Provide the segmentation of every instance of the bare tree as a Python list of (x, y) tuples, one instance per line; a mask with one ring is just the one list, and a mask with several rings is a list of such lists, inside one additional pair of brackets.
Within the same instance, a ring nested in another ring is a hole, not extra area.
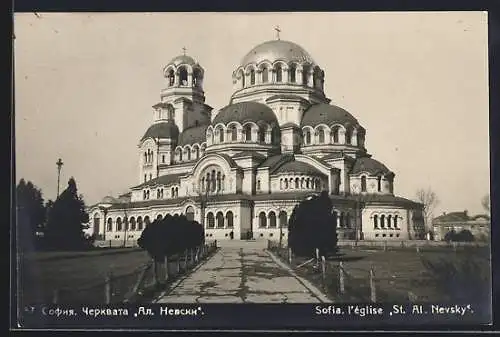
[(119, 201), (123, 210), (124, 214), (124, 238), (123, 247), (125, 248), (127, 244), (127, 237), (129, 224), (128, 211), (131, 207), (131, 197), (128, 193), (119, 197)]
[(197, 183), (198, 187), (194, 191), (197, 195), (200, 206), (200, 223), (204, 229), (205, 227), (205, 214), (206, 208), (209, 202), (219, 195), (219, 190), (217, 185), (209, 180), (207, 180), (205, 186), (201, 186), (200, 182)]
[(481, 199), (482, 208), (483, 206), (484, 210), (488, 213), (489, 216), (491, 210), (490, 209), (491, 205), (490, 202), (490, 196), (491, 195), (487, 194)]
[(425, 223), (426, 229), (429, 229), (432, 219), (434, 208), (439, 204), (439, 200), (436, 193), (429, 187), (425, 189), (421, 189), (417, 190), (416, 195), (417, 201), (423, 204), (423, 215)]

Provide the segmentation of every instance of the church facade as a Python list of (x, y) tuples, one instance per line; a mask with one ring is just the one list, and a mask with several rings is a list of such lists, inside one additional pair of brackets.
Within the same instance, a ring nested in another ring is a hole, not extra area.
[(288, 221), (294, 207), (310, 195), (327, 191), (333, 201), (335, 221), (340, 239), (373, 240), (402, 240), (423, 238), (425, 234), (421, 204), (394, 195), (395, 174), (382, 163), (374, 159), (365, 146), (366, 131), (354, 116), (342, 108), (331, 103), (324, 93), (325, 72), (301, 46), (278, 38), (260, 44), (249, 51), (232, 74), (233, 91), (227, 106), (215, 110), (206, 103), (203, 87), (205, 69), (193, 58), (185, 54), (173, 58), (163, 69), (165, 81), (158, 103), (153, 105), (154, 120), (139, 142), (137, 152), (138, 175), (136, 185), (119, 198), (105, 197), (101, 203), (88, 207), (93, 231), (100, 240), (124, 242), (137, 240), (147, 224), (168, 214), (184, 214), (204, 225), (207, 239), (230, 240), (286, 238)]

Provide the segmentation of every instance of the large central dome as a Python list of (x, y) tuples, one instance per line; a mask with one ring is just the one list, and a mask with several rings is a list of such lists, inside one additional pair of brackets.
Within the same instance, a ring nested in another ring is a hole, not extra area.
[(313, 59), (305, 49), (293, 42), (281, 40), (271, 40), (258, 45), (251, 50), (242, 60), (241, 65), (244, 66), (251, 63), (259, 63), (265, 60), (272, 62), (278, 60), (282, 60), (288, 63), (292, 61), (314, 63)]

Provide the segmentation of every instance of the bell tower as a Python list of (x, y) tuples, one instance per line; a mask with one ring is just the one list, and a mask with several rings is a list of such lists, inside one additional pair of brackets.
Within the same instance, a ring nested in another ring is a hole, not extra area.
[(210, 123), (210, 113), (212, 108), (205, 104), (205, 97), (203, 89), (204, 70), (200, 64), (192, 57), (186, 54), (186, 48), (182, 48), (183, 53), (169, 61), (163, 70), (163, 75), (166, 81), (166, 85), (161, 92), (161, 103), (173, 107), (173, 111), (167, 111), (167, 118), (172, 118), (180, 132), (193, 126)]

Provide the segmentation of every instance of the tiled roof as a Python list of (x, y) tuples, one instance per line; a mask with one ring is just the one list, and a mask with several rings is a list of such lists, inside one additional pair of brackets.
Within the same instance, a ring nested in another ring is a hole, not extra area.
[(150, 137), (153, 138), (168, 138), (172, 139), (177, 140), (179, 135), (179, 130), (177, 126), (172, 122), (159, 122), (161, 123), (156, 123), (150, 126), (144, 135), (141, 139), (142, 141)]
[(363, 172), (367, 172), (374, 175), (381, 174), (386, 174), (391, 172), (385, 165), (378, 161), (369, 157), (361, 157), (357, 158), (351, 171), (351, 174), (357, 174)]
[(281, 160), (287, 158), (293, 159), (294, 158), (293, 154), (278, 154), (280, 155), (276, 155), (268, 157), (259, 167), (272, 167), (276, 164)]
[(185, 175), (184, 173), (182, 174), (175, 174), (165, 175), (152, 179), (134, 187), (133, 188), (133, 189), (137, 189), (142, 188), (147, 186), (164, 185), (168, 185), (178, 183), (180, 183), (180, 177)]
[(248, 157), (263, 159), (266, 157), (261, 154), (257, 152), (248, 151), (245, 151), (237, 153), (231, 157), (235, 159), (239, 158)]
[(463, 211), (459, 212), (453, 212), (444, 214), (433, 219), (433, 222), (460, 222), (469, 221), (471, 218), (468, 216), (466, 211)]
[(329, 126), (335, 123), (339, 123), (343, 125), (348, 124), (357, 125), (358, 123), (357, 119), (353, 117), (350, 113), (343, 109), (337, 106), (323, 103), (317, 103), (319, 104), (314, 104), (309, 108), (305, 112), (301, 122), (301, 126), (310, 126), (314, 127), (320, 124), (325, 124)]
[(188, 144), (193, 144), (197, 143), (200, 144), (206, 141), (206, 132), (207, 128), (209, 125), (207, 124), (205, 125), (200, 125), (191, 127), (184, 130), (183, 131), (179, 136), (178, 145), (182, 146)]
[(259, 122), (264, 122), (278, 125), (277, 119), (273, 111), (267, 105), (256, 102), (249, 101), (247, 102), (242, 102), (228, 105), (220, 110), (215, 117), (212, 122), (213, 125), (220, 123), (226, 124), (232, 121), (237, 121), (241, 123), (244, 123), (248, 121)]
[(306, 163), (293, 160), (295, 161), (290, 161), (282, 165), (276, 170), (272, 173), (274, 174), (285, 173), (299, 173), (317, 175), (323, 175), (318, 169)]
[(266, 102), (272, 101), (277, 99), (294, 100), (299, 100), (303, 101), (308, 102), (307, 100), (299, 96), (295, 95), (277, 94), (278, 95), (274, 95), (266, 99)]

